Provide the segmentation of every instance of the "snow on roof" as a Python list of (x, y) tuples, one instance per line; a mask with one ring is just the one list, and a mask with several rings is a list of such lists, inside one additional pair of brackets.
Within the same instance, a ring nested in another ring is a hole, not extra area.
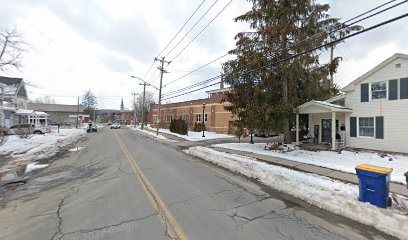
[(26, 115), (33, 114), (34, 112), (33, 110), (23, 109), (18, 109), (14, 112), (19, 115)]
[(322, 101), (312, 100), (312, 102), (316, 102), (316, 103), (324, 105), (329, 107), (341, 109), (349, 109), (349, 108), (339, 105), (330, 103), (325, 101)]

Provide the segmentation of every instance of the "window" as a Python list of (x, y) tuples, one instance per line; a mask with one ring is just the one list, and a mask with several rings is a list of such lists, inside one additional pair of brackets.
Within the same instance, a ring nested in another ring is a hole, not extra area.
[(196, 116), (196, 120), (197, 122), (201, 122), (201, 114), (197, 114)]
[(374, 122), (374, 118), (372, 117), (360, 117), (359, 120), (359, 136), (368, 137), (374, 137), (374, 129), (375, 131)]
[(371, 99), (383, 99), (387, 98), (387, 84), (384, 80), (384, 82), (380, 82), (374, 83), (371, 84)]
[(204, 116), (204, 122), (207, 122), (207, 113), (205, 113)]
[(172, 118), (172, 115), (171, 114), (167, 114), (165, 117), (165, 121), (168, 122), (170, 122)]

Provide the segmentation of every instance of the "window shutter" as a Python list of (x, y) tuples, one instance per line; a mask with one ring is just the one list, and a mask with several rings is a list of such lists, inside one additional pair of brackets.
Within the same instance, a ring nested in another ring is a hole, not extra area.
[(357, 137), (357, 121), (356, 117), (350, 117), (350, 137)]
[(396, 79), (392, 80), (389, 80), (389, 100), (397, 100), (398, 98), (398, 80)]
[(367, 83), (363, 84), (361, 84), (361, 102), (368, 102), (369, 100), (369, 84)]
[(400, 99), (408, 99), (408, 78), (403, 78), (401, 79), (400, 80)]
[(384, 117), (380, 116), (381, 117), (375, 117), (375, 137), (378, 139), (384, 139)]

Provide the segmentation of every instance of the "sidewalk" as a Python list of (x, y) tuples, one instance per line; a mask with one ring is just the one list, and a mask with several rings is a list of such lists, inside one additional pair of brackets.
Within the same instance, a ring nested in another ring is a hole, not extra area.
[[(260, 161), (265, 162), (269, 164), (280, 166), (299, 171), (316, 174), (343, 181), (355, 184), (358, 184), (358, 179), (357, 175), (327, 168), (317, 166), (284, 159), (275, 157), (242, 151), (215, 147), (210, 147), (217, 151), (249, 157), (257, 158)], [(408, 196), (408, 190), (405, 185), (393, 182), (390, 182), (390, 191), (398, 194)]]

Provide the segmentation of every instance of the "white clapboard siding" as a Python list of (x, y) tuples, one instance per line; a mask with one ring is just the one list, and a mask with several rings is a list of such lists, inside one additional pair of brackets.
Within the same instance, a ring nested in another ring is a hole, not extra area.
[[(387, 98), (388, 96), (388, 80), (404, 78), (408, 77), (408, 61), (407, 57), (396, 57), (385, 65), (363, 78), (361, 82), (356, 82), (353, 87), (348, 86), (345, 101), (345, 106), (350, 108), (354, 111), (346, 116), (346, 126), (350, 126), (350, 122), (350, 117), (369, 117), (384, 116), (384, 139), (379, 139), (363, 137), (350, 137), (350, 127), (346, 129), (347, 142), (349, 146), (357, 148), (362, 148), (385, 151), (401, 152), (408, 153), (408, 99), (388, 100), (389, 99), (375, 100), (371, 100), (371, 93), (369, 102), (361, 102), (361, 96), (360, 85), (363, 83), (372, 83), (382, 81), (387, 81)], [(358, 124), (357, 131), (358, 133)]]

